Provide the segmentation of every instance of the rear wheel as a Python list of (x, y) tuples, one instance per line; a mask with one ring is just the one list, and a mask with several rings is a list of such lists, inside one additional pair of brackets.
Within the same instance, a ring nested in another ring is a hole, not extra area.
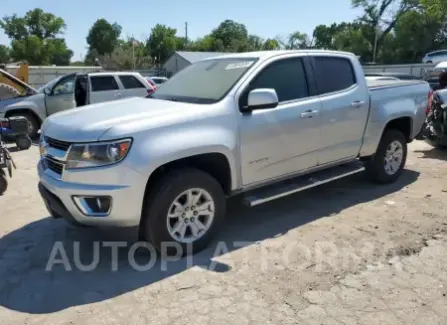
[(170, 172), (159, 181), (148, 196), (148, 201), (144, 210), (140, 227), (140, 237), (152, 243), (157, 250), (168, 255), (194, 253), (201, 251), (208, 246), (221, 226), (225, 213), (225, 197), (222, 189), (218, 181), (208, 174), (199, 170), (187, 168)]
[(391, 129), (386, 131), (381, 140), (376, 153), (366, 164), (366, 170), (369, 178), (376, 183), (391, 183), (397, 180), (401, 174), (405, 165), (407, 154), (407, 142), (405, 137), (401, 131)]

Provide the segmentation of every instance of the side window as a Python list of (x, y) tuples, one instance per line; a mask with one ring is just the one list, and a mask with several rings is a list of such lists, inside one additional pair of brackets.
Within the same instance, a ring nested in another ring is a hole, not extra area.
[(52, 93), (54, 95), (68, 94), (72, 94), (74, 90), (74, 81), (75, 77), (74, 75), (67, 78), (63, 79), (53, 88)]
[(356, 79), (353, 67), (350, 60), (348, 59), (336, 57), (315, 57), (316, 69), (316, 79), (319, 92), (320, 95), (328, 93), (335, 92), (347, 89), (356, 84)]
[(118, 90), (119, 88), (114, 76), (91, 76), (90, 78), (91, 82), (92, 92), (108, 91), (113, 90)]
[(141, 88), (145, 88), (145, 87), (135, 76), (129, 75), (122, 75), (118, 77), (120, 78), (120, 80), (122, 83), (125, 89), (132, 89)]
[(308, 84), (302, 60), (298, 58), (294, 58), (292, 59), (284, 59), (273, 63), (264, 68), (251, 82), (248, 88), (242, 96), (240, 102), (241, 106), (247, 105), (248, 95), (249, 91), (260, 88), (273, 88), (277, 93), (279, 102), (283, 102), (293, 100), (304, 98), (309, 96)]

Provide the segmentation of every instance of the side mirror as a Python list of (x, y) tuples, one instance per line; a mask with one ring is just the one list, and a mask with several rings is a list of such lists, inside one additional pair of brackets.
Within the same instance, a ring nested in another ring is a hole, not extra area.
[(49, 88), (45, 88), (44, 91), (45, 94), (49, 96), (50, 94), (51, 96), (51, 90)]
[(250, 111), (260, 109), (269, 109), (277, 107), (279, 102), (277, 94), (275, 89), (263, 88), (258, 89), (251, 90), (248, 96), (248, 102), (247, 100), (248, 105), (242, 109), (245, 111)]

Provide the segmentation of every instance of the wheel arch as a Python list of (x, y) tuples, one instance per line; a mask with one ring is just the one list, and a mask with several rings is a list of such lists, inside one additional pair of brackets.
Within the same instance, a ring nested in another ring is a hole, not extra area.
[(37, 113), (31, 109), (29, 108), (16, 108), (6, 111), (5, 116), (5, 117), (9, 117), (15, 115), (24, 114), (28, 114), (34, 117), (39, 124), (39, 126), (41, 126), (43, 121), (41, 119)]

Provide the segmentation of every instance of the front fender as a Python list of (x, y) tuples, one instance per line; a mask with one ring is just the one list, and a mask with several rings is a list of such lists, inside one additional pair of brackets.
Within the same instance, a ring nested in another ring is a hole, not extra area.
[(226, 158), (230, 167), (231, 183), (232, 190), (236, 189), (240, 178), (237, 166), (238, 145), (236, 133), (233, 129), (228, 129), (223, 126), (212, 125), (189, 130), (180, 128), (178, 129), (167, 130), (147, 136), (136, 135), (127, 159), (131, 166), (133, 168), (149, 178), (153, 171), (159, 167), (166, 164), (180, 159), (208, 153), (218, 153), (223, 154)]
[(32, 101), (24, 100), (7, 106), (2, 109), (3, 112), (6, 116), (6, 113), (15, 111), (24, 110), (29, 110), (35, 113), (42, 123), (44, 121), (46, 116), (45, 111), (45, 107), (41, 107), (38, 103)]

